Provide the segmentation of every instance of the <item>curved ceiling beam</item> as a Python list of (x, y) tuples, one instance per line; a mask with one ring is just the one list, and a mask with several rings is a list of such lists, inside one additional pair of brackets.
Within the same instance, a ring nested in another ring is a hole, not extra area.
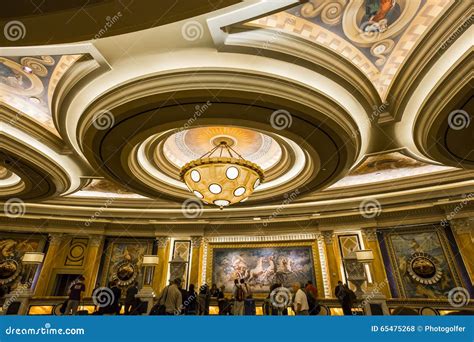
[[(51, 178), (52, 183), (45, 187), (50, 188), (39, 198), (62, 195), (66, 195), (76, 191), (85, 185), (86, 181), (81, 178), (84, 174), (85, 169), (83, 165), (79, 165), (71, 154), (63, 154), (52, 147), (36, 139), (31, 135), (9, 122), (0, 122), (0, 143), (3, 159), (3, 166), (10, 168), (24, 180), (29, 177), (27, 169), (36, 170), (31, 174), (38, 174), (37, 180), (43, 178)], [(27, 165), (26, 169), (22, 168), (15, 169), (16, 164), (20, 165), (23, 164)], [(39, 186), (32, 183), (32, 187)], [(50, 185), (54, 183), (54, 187)]]
[(27, 0), (18, 0), (3, 4), (0, 16), (0, 25), (8, 34), (0, 35), (0, 46), (19, 46), (68, 43), (90, 40), (152, 28), (190, 18), (233, 5), (241, 3), (241, 0), (204, 0), (182, 1), (171, 0), (107, 1), (94, 0), (84, 1), (77, 0), (36, 2)]
[(394, 126), (395, 137), (399, 145), (405, 147), (418, 158), (422, 160), (426, 160), (432, 163), (437, 163), (427, 157), (420, 151), (416, 145), (414, 137), (416, 119), (425, 102), (441, 80), (449, 74), (451, 69), (470, 52), (474, 51), (472, 44), (472, 38), (474, 35), (474, 27), (472, 26), (464, 32), (430, 68), (411, 94), (404, 109), (401, 117), (401, 121)]

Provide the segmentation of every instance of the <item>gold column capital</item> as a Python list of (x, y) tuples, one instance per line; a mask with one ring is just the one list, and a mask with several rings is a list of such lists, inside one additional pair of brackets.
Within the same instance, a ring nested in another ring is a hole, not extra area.
[(165, 236), (160, 236), (155, 238), (155, 242), (158, 249), (162, 249), (166, 248), (167, 245), (170, 239), (169, 237)]
[(375, 228), (362, 228), (361, 231), (364, 238), (368, 241), (372, 242), (377, 241), (377, 229)]
[(61, 244), (65, 238), (65, 236), (61, 233), (50, 233), (48, 237), (49, 245), (52, 246), (57, 246)]
[(99, 247), (104, 240), (104, 236), (100, 235), (95, 235), (97, 236), (90, 236), (89, 241), (91, 247)]
[(452, 230), (458, 234), (466, 234), (470, 233), (474, 231), (474, 221), (473, 221), (468, 218), (456, 218), (458, 219), (453, 219), (449, 220)]
[(203, 242), (203, 237), (201, 236), (195, 236), (191, 237), (191, 244), (193, 248), (199, 248)]
[(322, 231), (321, 234), (323, 238), (326, 245), (329, 245), (333, 243), (333, 239), (335, 236), (334, 231), (330, 230), (331, 231)]

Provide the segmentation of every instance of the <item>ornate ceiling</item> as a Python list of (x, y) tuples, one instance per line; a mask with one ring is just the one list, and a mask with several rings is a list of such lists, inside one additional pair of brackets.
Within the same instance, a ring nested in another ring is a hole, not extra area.
[(27, 116), (55, 135), (59, 135), (54, 125), (50, 110), (50, 100), (57, 84), (73, 63), (81, 57), (80, 55), (57, 55), (51, 56), (46, 55), (42, 56), (30, 56), (0, 57), (0, 102), (11, 107), (20, 114)]
[(429, 30), (438, 19), (442, 18), (445, 12), (454, 1), (450, 0), (388, 0), (384, 1), (358, 0), (353, 1), (341, 0), (320, 1), (312, 0), (298, 6), (251, 22), (246, 25), (277, 29), (303, 37), (311, 42), (329, 48), (358, 67), (371, 81), (382, 98), (387, 99), (389, 87), (392, 81), (408, 56), (416, 47), (418, 42)]
[[(456, 198), (474, 189), (472, 156), (474, 149), (472, 58), (472, 9), (464, 2), (436, 0), (390, 1), (310, 1), (302, 4), (297, 1), (287, 0), (279, 2), (257, 1), (253, 4), (226, 2), (191, 19), (142, 30), (115, 31), (112, 35), (74, 43), (29, 46), (23, 41), (0, 50), (0, 201), (21, 201), (26, 209), (26, 217), (43, 218), (47, 215), (80, 220), (110, 201), (101, 212), (105, 220), (143, 215), (165, 221), (183, 218), (182, 205), (193, 196), (179, 177), (179, 169), (186, 163), (201, 156), (225, 138), (241, 155), (265, 169), (265, 181), (247, 202), (225, 210), (230, 218), (251, 220), (256, 215), (270, 214), (285, 202), (286, 213), (306, 218), (318, 211), (353, 210), (364, 197), (376, 198), (387, 207), (441, 198)], [(202, 219), (213, 219), (219, 212), (200, 203)]]

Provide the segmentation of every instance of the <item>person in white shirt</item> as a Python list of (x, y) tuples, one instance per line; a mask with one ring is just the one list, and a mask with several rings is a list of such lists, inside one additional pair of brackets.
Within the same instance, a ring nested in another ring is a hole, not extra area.
[(301, 288), (301, 284), (299, 283), (294, 283), (292, 287), (295, 294), (294, 300), (293, 303), (293, 309), (296, 315), (309, 315), (309, 307), (306, 294)]

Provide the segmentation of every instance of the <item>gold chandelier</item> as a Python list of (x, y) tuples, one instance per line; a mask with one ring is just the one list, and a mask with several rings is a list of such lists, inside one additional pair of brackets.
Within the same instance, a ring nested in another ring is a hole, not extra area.
[(180, 176), (193, 194), (207, 204), (213, 204), (218, 206), (222, 209), (225, 206), (245, 201), (261, 183), (264, 179), (264, 174), (262, 169), (257, 165), (245, 159), (230, 146), (234, 141), (223, 137), (217, 142), (215, 147), (198, 159), (189, 162), (182, 167), (180, 172)]

